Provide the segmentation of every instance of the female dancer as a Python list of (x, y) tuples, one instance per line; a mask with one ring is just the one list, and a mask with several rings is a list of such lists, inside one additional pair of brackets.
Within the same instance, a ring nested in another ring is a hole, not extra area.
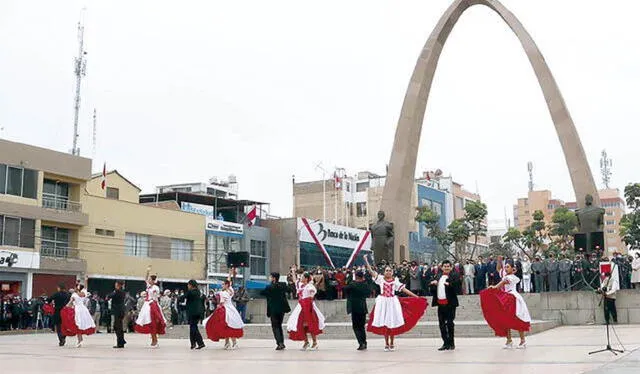
[[(370, 315), (367, 331), (380, 335), (385, 336), (385, 345), (384, 352), (395, 351), (394, 337), (409, 331), (414, 327), (425, 312), (427, 307), (427, 299), (419, 297), (409, 290), (406, 289), (404, 284), (400, 282), (398, 278), (394, 277), (392, 268), (386, 265), (383, 276), (374, 271), (365, 256), (366, 266), (374, 281), (380, 288), (380, 295), (376, 298), (374, 307)], [(394, 294), (398, 291), (412, 297), (401, 299)]]
[[(216, 309), (208, 318), (203, 321), (203, 324), (206, 328), (207, 337), (211, 340), (216, 342), (221, 339), (225, 339), (224, 350), (237, 349), (237, 338), (242, 338), (244, 324), (239, 313), (233, 304), (232, 300), (234, 293), (232, 286), (232, 278), (235, 269), (232, 268), (226, 281), (224, 281), (222, 290), (215, 295), (219, 299)], [(232, 345), (229, 344), (231, 339)]]
[(157, 334), (165, 335), (166, 321), (158, 302), (160, 291), (159, 287), (156, 285), (157, 275), (150, 275), (151, 266), (149, 266), (146, 273), (147, 285), (146, 295), (144, 303), (141, 308), (134, 328), (137, 333), (146, 334), (151, 334), (151, 347), (155, 349), (159, 347)]
[(301, 349), (306, 351), (309, 347), (309, 342), (307, 334), (311, 335), (313, 344), (310, 349), (317, 350), (318, 348), (317, 336), (322, 334), (325, 324), (325, 318), (316, 305), (314, 301), (314, 297), (317, 291), (313, 283), (311, 275), (308, 273), (296, 276), (297, 267), (294, 265), (291, 269), (291, 276), (296, 280), (296, 287), (298, 299), (298, 304), (294, 309), (287, 322), (287, 329), (290, 339), (294, 341), (305, 341)]
[(498, 284), (491, 286), (487, 289), (480, 292), (480, 296), (481, 306), (485, 319), (490, 327), (494, 330), (496, 336), (506, 337), (505, 349), (509, 349), (513, 348), (511, 330), (518, 330), (520, 337), (520, 343), (518, 349), (526, 349), (525, 331), (529, 331), (531, 319), (527, 306), (523, 298), (517, 291), (516, 286), (520, 280), (515, 274), (516, 268), (511, 260), (506, 262), (504, 267), (506, 274)]
[(63, 334), (66, 336), (77, 336), (77, 347), (81, 348), (83, 339), (82, 335), (90, 335), (95, 333), (96, 325), (91, 315), (84, 302), (86, 298), (83, 285), (78, 284), (71, 296), (69, 304), (61, 311), (62, 327)]

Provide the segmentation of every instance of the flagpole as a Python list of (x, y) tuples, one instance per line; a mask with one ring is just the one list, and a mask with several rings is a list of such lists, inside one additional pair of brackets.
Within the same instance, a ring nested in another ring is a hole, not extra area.
[(337, 200), (338, 194), (337, 176), (337, 172), (338, 171), (334, 172), (334, 219), (336, 226), (338, 223), (338, 198)]

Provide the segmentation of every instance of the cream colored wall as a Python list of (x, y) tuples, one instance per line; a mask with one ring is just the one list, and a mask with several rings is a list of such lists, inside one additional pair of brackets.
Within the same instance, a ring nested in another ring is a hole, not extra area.
[[(108, 174), (106, 180), (106, 187), (118, 188), (119, 190), (119, 200), (138, 204), (139, 198), (140, 190), (128, 182), (118, 174), (113, 172)], [(88, 181), (86, 187), (88, 193), (95, 196), (106, 197), (106, 188), (103, 190), (101, 187), (102, 177), (100, 176)]]
[[(124, 201), (112, 200), (100, 197), (84, 195), (82, 203), (90, 218), (89, 224), (79, 230), (80, 257), (87, 260), (87, 274), (92, 275), (131, 276), (144, 276), (147, 266), (151, 265), (160, 278), (197, 279), (205, 279), (205, 216), (137, 204)], [(125, 255), (125, 232), (189, 240), (193, 241), (193, 252), (192, 261), (180, 261), (168, 259), (148, 258), (140, 258)], [(95, 228), (115, 230), (115, 237), (100, 236), (95, 234)], [(114, 182), (113, 186), (122, 186)]]

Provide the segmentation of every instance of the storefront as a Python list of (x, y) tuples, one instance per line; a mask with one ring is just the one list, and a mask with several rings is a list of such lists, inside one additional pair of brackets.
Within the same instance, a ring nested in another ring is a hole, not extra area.
[(40, 268), (40, 253), (15, 250), (11, 249), (0, 249), (0, 285), (0, 294), (5, 295), (19, 295), (25, 298), (32, 298), (32, 293), (33, 271)]
[(216, 220), (209, 216), (206, 216), (206, 235), (207, 263), (208, 277), (219, 280), (225, 279), (228, 275), (227, 260), (227, 253), (242, 251), (243, 249), (244, 228), (242, 224), (224, 221)]
[(297, 224), (299, 235), (299, 253), (300, 265), (309, 268), (318, 266), (336, 268), (364, 265), (364, 256), (372, 256), (370, 233), (367, 231), (304, 218), (297, 218)]

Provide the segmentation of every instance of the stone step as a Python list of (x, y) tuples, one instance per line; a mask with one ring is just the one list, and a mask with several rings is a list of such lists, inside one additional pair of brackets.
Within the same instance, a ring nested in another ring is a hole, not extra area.
[[(455, 333), (456, 337), (493, 337), (494, 333), (487, 325), (485, 321), (460, 321), (456, 320), (456, 326)], [(351, 323), (327, 323), (321, 339), (355, 339)], [(404, 338), (436, 338), (440, 337), (440, 333), (438, 323), (433, 321), (419, 322), (417, 326), (409, 332), (401, 336)], [(251, 339), (273, 339), (273, 336), (270, 324), (247, 324), (244, 329), (244, 337)], [(536, 320), (531, 322), (531, 330), (528, 334), (536, 334), (556, 327), (561, 324), (556, 321), (544, 321)], [(182, 338), (186, 339), (189, 335), (188, 326), (176, 326), (172, 329), (168, 329), (165, 337), (172, 338)], [(383, 337), (368, 333), (369, 338), (381, 338)], [(203, 326), (200, 331), (205, 335)]]

